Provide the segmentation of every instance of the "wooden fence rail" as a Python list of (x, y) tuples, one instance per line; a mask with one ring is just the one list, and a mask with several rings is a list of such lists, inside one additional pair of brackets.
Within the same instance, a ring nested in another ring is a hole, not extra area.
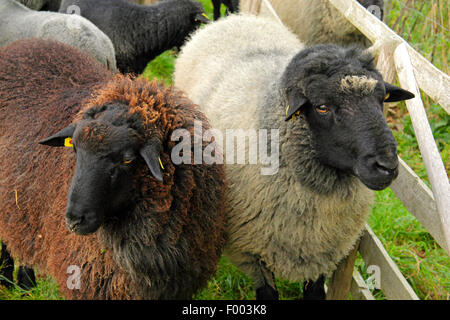
[[(361, 31), (370, 41), (380, 47), (385, 43), (405, 44), (411, 57), (411, 61), (415, 71), (415, 75), (419, 86), (426, 94), (445, 109), (450, 114), (450, 77), (438, 69), (414, 49), (402, 38), (398, 35), (385, 24), (379, 20), (356, 1), (352, 0), (328, 0), (334, 7), (346, 17), (348, 21)], [(392, 55), (390, 55), (391, 59), (392, 62)]]
[[(327, 0), (374, 44), (368, 50), (377, 55), (377, 66), (386, 81), (393, 82), (398, 77), (401, 87), (414, 93), (416, 97), (406, 102), (431, 186), (432, 192), (427, 186), (403, 160), (399, 159), (399, 177), (392, 183), (391, 188), (410, 213), (416, 217), (444, 250), (450, 255), (450, 187), (446, 172), (432, 133), (421, 98), (420, 89), (441, 106), (450, 114), (450, 77), (435, 67), (385, 24), (379, 20), (356, 1), (352, 0)], [(354, 299), (374, 300), (374, 298), (361, 275), (354, 267), (357, 250), (366, 264), (378, 268), (380, 275), (380, 288), (388, 299), (402, 299), (417, 300), (418, 297), (401, 273), (369, 226), (367, 224), (364, 233), (357, 245), (337, 268), (327, 289), (327, 299), (348, 299), (350, 291)], [(257, 14), (261, 11), (272, 15), (275, 20), (282, 22), (268, 0), (252, 0), (247, 8), (241, 8), (241, 11)]]

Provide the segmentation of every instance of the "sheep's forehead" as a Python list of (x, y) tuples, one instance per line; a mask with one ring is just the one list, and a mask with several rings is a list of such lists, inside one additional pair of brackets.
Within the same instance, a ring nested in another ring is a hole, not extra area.
[(379, 81), (375, 79), (364, 75), (363, 76), (353, 75), (347, 75), (341, 79), (340, 84), (340, 90), (345, 93), (353, 93), (361, 95), (368, 95), (373, 93), (378, 82)]
[(111, 125), (100, 122), (94, 121), (90, 121), (85, 123), (77, 130), (76, 137), (76, 141), (82, 146), (87, 149), (101, 151), (113, 149), (127, 141), (129, 137), (127, 131), (123, 128), (116, 127)]

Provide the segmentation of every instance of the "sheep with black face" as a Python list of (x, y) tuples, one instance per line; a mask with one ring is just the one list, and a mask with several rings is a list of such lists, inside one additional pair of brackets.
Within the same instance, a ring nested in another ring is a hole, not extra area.
[[(206, 165), (172, 164), (170, 154), (177, 141), (170, 140), (173, 130), (184, 129), (195, 139), (194, 122), (199, 120), (206, 130), (209, 126), (207, 119), (181, 92), (144, 79), (112, 74), (89, 56), (72, 47), (53, 41), (32, 39), (15, 42), (0, 49), (0, 163), (0, 205), (0, 238), (15, 259), (26, 265), (51, 276), (57, 281), (61, 294), (71, 299), (189, 299), (214, 275), (224, 242), (225, 217), (224, 210), (224, 168), (218, 164)], [(67, 286), (69, 266), (78, 266), (81, 276), (79, 289), (73, 290)], [(2, 253), (2, 259), (12, 261)]]
[[(372, 56), (356, 48), (345, 48), (332, 45), (320, 45), (307, 48), (285, 27), (271, 20), (252, 16), (231, 16), (213, 23), (195, 33), (182, 50), (176, 62), (174, 81), (207, 115), (213, 127), (223, 131), (230, 129), (279, 131), (268, 138), (272, 153), (279, 153), (279, 168), (270, 175), (261, 175), (262, 161), (256, 165), (226, 165), (227, 182), (228, 242), (224, 252), (234, 264), (253, 278), (257, 289), (257, 298), (277, 298), (277, 293), (273, 275), (292, 281), (305, 280), (317, 281), (317, 285), (309, 284), (308, 288), (320, 288), (312, 294), (323, 298), (323, 280), (351, 250), (363, 229), (373, 198), (372, 190), (380, 190), (387, 187), (398, 173), (395, 141), (383, 115), (383, 102), (410, 99), (413, 94), (385, 82), (374, 66)], [(224, 147), (224, 156), (234, 145)], [(311, 296), (307, 289), (304, 296)]]
[(149, 61), (165, 51), (182, 45), (187, 36), (204, 22), (208, 22), (202, 6), (199, 2), (192, 0), (166, 0), (148, 6), (135, 4), (124, 0), (61, 0), (60, 12), (65, 13), (69, 7), (74, 5), (79, 7), (81, 15), (91, 21), (109, 37), (114, 45), (118, 69), (122, 72), (142, 73)]

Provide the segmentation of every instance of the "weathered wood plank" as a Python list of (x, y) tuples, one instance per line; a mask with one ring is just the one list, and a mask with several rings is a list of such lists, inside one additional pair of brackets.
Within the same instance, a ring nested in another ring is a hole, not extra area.
[(414, 68), (414, 73), (421, 89), (436, 102), (442, 106), (450, 114), (450, 77), (441, 71), (409, 45), (406, 46), (411, 57), (411, 61)]
[(250, 3), (250, 7), (248, 8), (248, 12), (251, 14), (258, 15), (260, 11), (261, 5), (261, 1), (263, 0), (251, 0)]
[(393, 182), (390, 187), (395, 194), (402, 202), (408, 211), (415, 216), (418, 220), (427, 230), (441, 247), (450, 255), (450, 251), (446, 247), (445, 237), (442, 231), (440, 217), (436, 205), (432, 191), (428, 187), (403, 160), (399, 158), (399, 175)]
[(430, 62), (422, 56), (384, 23), (379, 20), (356, 1), (342, 0), (327, 0), (340, 12), (373, 43), (379, 40), (401, 43), (405, 43), (410, 54), (412, 63), (414, 67), (414, 72), (417, 78), (420, 88), (436, 102), (440, 104), (449, 114), (450, 112), (450, 77), (438, 69)]
[(393, 59), (393, 53), (395, 49), (398, 44), (396, 41), (388, 41), (378, 40), (373, 46), (375, 50), (378, 49), (377, 62), (377, 69), (381, 72), (383, 76), (383, 80), (387, 82), (392, 83), (396, 80), (396, 70), (395, 65)]
[(348, 300), (352, 278), (354, 266), (359, 245), (359, 240), (355, 243), (355, 247), (349, 252), (348, 256), (341, 261), (333, 273), (328, 289), (326, 299), (329, 300)]
[(351, 292), (353, 300), (376, 300), (370, 291), (360, 273), (355, 269), (353, 272), (353, 276), (351, 286), (350, 292)]
[(433, 192), (440, 218), (441, 226), (444, 237), (444, 249), (448, 252), (450, 245), (450, 186), (446, 171), (430, 127), (423, 103), (420, 96), (420, 92), (417, 86), (416, 80), (407, 46), (404, 42), (398, 46), (394, 53), (394, 59), (402, 88), (408, 90), (417, 96), (413, 99), (407, 100), (406, 104), (409, 112), (421, 153)]
[(373, 265), (379, 267), (380, 273), (380, 281), (381, 289), (388, 299), (393, 300), (419, 300), (414, 291), (403, 276), (384, 248), (380, 241), (376, 236), (368, 225), (366, 225), (366, 230), (360, 241), (359, 251), (366, 265), (369, 266)]
[(270, 1), (268, 0), (262, 0), (260, 11), (263, 16), (267, 16), (268, 15), (263, 13), (268, 12), (269, 12), (272, 17), (280, 24), (283, 25), (283, 23), (282, 21), (273, 7)]

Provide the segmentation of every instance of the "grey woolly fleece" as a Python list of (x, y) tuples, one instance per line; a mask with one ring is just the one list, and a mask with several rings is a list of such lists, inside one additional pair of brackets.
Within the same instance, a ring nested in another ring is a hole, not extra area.
[(32, 10), (12, 0), (2, 0), (0, 3), (0, 46), (4, 46), (14, 41), (31, 38), (49, 39), (61, 42), (77, 48), (93, 57), (110, 70), (114, 72), (117, 70), (114, 48), (110, 39), (99, 29), (93, 24), (86, 19), (77, 15), (67, 15), (54, 12), (40, 12)]
[(310, 279), (315, 280), (322, 274), (329, 274), (354, 245), (364, 226), (374, 194), (354, 176), (340, 177), (336, 171), (319, 163), (314, 156), (311, 134), (303, 117), (299, 117), (295, 123), (285, 122), (286, 101), (280, 89), (280, 80), (289, 62), (304, 47), (295, 36), (284, 27), (271, 20), (257, 17), (236, 15), (218, 21), (196, 32), (183, 48), (176, 62), (174, 78), (175, 85), (184, 91), (205, 113), (210, 120), (211, 126), (224, 132), (228, 129), (279, 129), (280, 162), (278, 174), (270, 175), (260, 175), (261, 165), (226, 165), (228, 187), (227, 192), (229, 221), (227, 231), (228, 240), (226, 254), (231, 261), (254, 279), (256, 288), (261, 287), (271, 277), (270, 272), (279, 277), (294, 281)]

